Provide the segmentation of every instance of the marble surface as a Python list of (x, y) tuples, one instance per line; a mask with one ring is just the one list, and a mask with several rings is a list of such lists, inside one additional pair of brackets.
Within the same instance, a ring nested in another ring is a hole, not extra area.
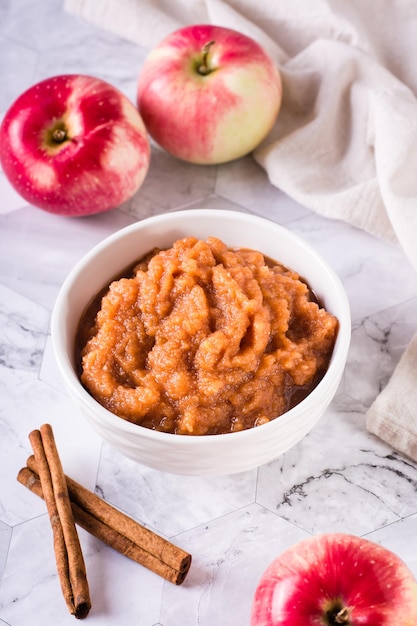
[[(343, 531), (365, 536), (397, 552), (417, 576), (417, 465), (365, 431), (365, 412), (389, 379), (410, 338), (417, 329), (417, 276), (400, 250), (344, 223), (321, 218), (293, 201), (272, 185), (250, 156), (220, 167), (200, 167), (180, 163), (153, 145), (151, 170), (142, 188), (131, 201), (103, 215), (78, 219), (62, 218), (35, 209), (17, 196), (0, 170), (0, 624), (11, 626), (62, 626), (73, 623), (62, 598), (56, 574), (49, 521), (43, 503), (17, 483), (16, 475), (30, 453), (28, 433), (45, 422), (52, 423), (66, 472), (133, 517), (192, 553), (194, 562), (185, 583), (177, 588), (80, 531), (93, 604), (87, 623), (99, 626), (134, 624), (141, 626), (224, 626), (249, 623), (250, 607), (257, 581), (271, 559), (301, 538), (320, 532)], [(64, 392), (51, 347), (49, 328), (52, 306), (61, 284), (74, 263), (97, 242), (122, 227), (152, 214), (192, 207), (216, 207), (256, 213), (282, 224), (312, 243), (332, 265), (345, 285), (351, 303), (353, 334), (345, 375), (333, 403), (313, 431), (297, 446), (272, 463), (247, 473), (208, 479), (167, 475), (139, 466), (107, 447), (90, 429)], [(114, 83), (134, 101), (136, 77), (147, 52), (64, 13), (61, 1), (0, 0), (0, 118), (20, 92), (43, 77), (68, 72), (90, 73)]]

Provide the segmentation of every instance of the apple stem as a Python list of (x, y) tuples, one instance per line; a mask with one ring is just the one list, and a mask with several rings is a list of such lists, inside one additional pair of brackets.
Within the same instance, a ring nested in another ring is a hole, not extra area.
[(350, 611), (348, 607), (344, 607), (336, 614), (335, 619), (335, 623), (338, 624), (347, 625), (349, 621)]
[(211, 46), (216, 42), (213, 40), (211, 40), (204, 45), (202, 49), (202, 61), (200, 65), (198, 66), (197, 71), (202, 75), (207, 75), (213, 71), (207, 64), (208, 56)]

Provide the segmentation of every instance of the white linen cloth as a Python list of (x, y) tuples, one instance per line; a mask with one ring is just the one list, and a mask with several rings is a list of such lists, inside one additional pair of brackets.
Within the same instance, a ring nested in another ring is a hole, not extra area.
[[(66, 9), (84, 17), (99, 26), (150, 49), (173, 30), (192, 23), (212, 23), (236, 29), (254, 38), (269, 52), (280, 69), (283, 81), (283, 103), (277, 123), (268, 137), (253, 153), (254, 158), (266, 171), (271, 182), (303, 205), (324, 216), (343, 220), (401, 247), (417, 271), (417, 3), (413, 0), (271, 0), (100, 0), (65, 0)], [(388, 402), (378, 401), (368, 414), (368, 429), (398, 447), (399, 437), (391, 438), (387, 429), (377, 430), (378, 413), (392, 411), (392, 419), (396, 421), (395, 398)], [(411, 391), (410, 378), (417, 382), (417, 360), (413, 359), (414, 368), (404, 379), (404, 391), (401, 387), (403, 377), (397, 373), (387, 392), (397, 396), (401, 409), (413, 399), (403, 395)], [(413, 441), (412, 449), (417, 461), (416, 445)], [(400, 451), (410, 453), (403, 442)]]
[(378, 396), (367, 413), (367, 426), (368, 430), (390, 444), (394, 448), (417, 461), (417, 420), (416, 416), (417, 396), (416, 374), (417, 370), (417, 334), (416, 332), (401, 358), (387, 385)]

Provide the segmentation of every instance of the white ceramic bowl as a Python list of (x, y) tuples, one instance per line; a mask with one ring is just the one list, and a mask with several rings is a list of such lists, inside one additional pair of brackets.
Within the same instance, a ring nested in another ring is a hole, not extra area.
[[(333, 398), (343, 373), (350, 341), (351, 327), (349, 303), (341, 282), (335, 273), (311, 246), (284, 228), (268, 220), (240, 212), (198, 209), (168, 213), (140, 221), (115, 233), (93, 248), (72, 270), (62, 286), (56, 301), (52, 318), (52, 338), (56, 359), (70, 396), (100, 436), (129, 458), (152, 468), (172, 473), (194, 475), (217, 475), (241, 472), (264, 464), (276, 458), (300, 441), (318, 421)], [(211, 235), (220, 238), (229, 246), (247, 247), (255, 249), (293, 269), (306, 279), (325, 307), (338, 318), (340, 327), (329, 368), (319, 385), (299, 404), (283, 415), (269, 423), (244, 431), (219, 435), (192, 436), (172, 434), (155, 431), (136, 425), (114, 415), (93, 399), (80, 383), (74, 361), (74, 338), (80, 317), (92, 298), (121, 271), (154, 247), (170, 247), (175, 240), (187, 236), (194, 236), (202, 240)]]

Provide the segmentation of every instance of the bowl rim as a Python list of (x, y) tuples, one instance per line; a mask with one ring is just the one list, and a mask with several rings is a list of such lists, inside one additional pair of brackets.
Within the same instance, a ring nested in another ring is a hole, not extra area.
[[(81, 403), (87, 404), (98, 418), (93, 421), (102, 421), (106, 426), (125, 434), (161, 442), (181, 441), (181, 445), (190, 446), (205, 446), (209, 440), (214, 440), (218, 443), (244, 440), (260, 429), (264, 432), (276, 428), (278, 422), (282, 424), (292, 420), (293, 416), (320, 401), (320, 396), (325, 396), (333, 376), (339, 377), (344, 367), (351, 338), (351, 318), (349, 301), (341, 280), (335, 271), (315, 248), (301, 237), (280, 224), (261, 216), (227, 209), (213, 209), (200, 208), (179, 210), (148, 217), (121, 228), (105, 238), (95, 245), (77, 261), (61, 285), (53, 307), (51, 319), (51, 339), (56, 361), (64, 381)], [(114, 243), (133, 232), (141, 230), (151, 224), (156, 225), (185, 217), (189, 219), (198, 218), (202, 216), (214, 218), (226, 217), (253, 224), (260, 222), (282, 232), (299, 247), (303, 248), (308, 254), (313, 256), (326, 272), (338, 294), (344, 315), (343, 325), (339, 322), (339, 328), (334, 351), (328, 369), (319, 384), (298, 404), (273, 420), (257, 427), (236, 432), (198, 436), (163, 432), (146, 428), (118, 416), (104, 407), (90, 395), (81, 383), (69, 356), (60, 328), (65, 317), (65, 305), (68, 294), (84, 270), (96, 256)]]

